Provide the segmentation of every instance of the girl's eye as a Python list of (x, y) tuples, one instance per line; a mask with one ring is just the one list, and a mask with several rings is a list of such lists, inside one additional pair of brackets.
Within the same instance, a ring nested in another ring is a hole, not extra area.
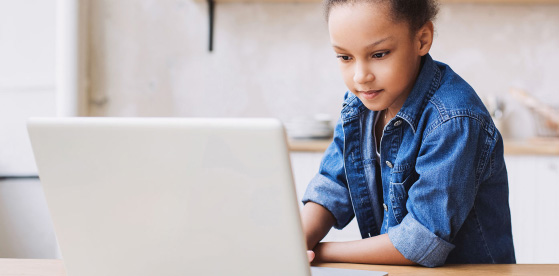
[(351, 57), (344, 55), (337, 55), (337, 58), (342, 60), (343, 61), (347, 61), (351, 60)]
[(385, 52), (377, 53), (373, 54), (373, 58), (382, 58), (386, 56), (386, 55), (390, 52), (389, 51)]

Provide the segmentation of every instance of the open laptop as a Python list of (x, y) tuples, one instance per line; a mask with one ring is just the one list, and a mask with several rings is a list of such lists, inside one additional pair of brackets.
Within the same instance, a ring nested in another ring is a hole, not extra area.
[[(280, 122), (274, 119), (121, 118), (35, 118), (28, 121), (28, 130), (41, 180), (68, 275), (94, 276), (151, 275), (311, 275), (308, 262), (284, 130)], [(313, 275), (387, 275), (379, 272), (319, 268), (313, 268)]]

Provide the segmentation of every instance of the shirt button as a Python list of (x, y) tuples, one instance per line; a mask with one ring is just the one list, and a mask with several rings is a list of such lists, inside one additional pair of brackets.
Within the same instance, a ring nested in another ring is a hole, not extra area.
[(401, 120), (397, 120), (394, 124), (395, 127), (399, 126), (400, 124), (401, 126), (402, 121)]
[(384, 203), (383, 202), (383, 207), (385, 211), (388, 211), (388, 208), (386, 204)]
[(386, 164), (389, 168), (393, 168), (393, 164), (389, 161), (388, 160), (385, 162)]

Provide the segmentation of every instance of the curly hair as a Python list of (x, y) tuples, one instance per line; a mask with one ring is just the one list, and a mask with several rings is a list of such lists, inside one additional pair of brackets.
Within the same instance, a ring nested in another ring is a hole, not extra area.
[(390, 8), (392, 19), (396, 22), (406, 21), (409, 25), (412, 31), (418, 31), (426, 22), (434, 20), (439, 10), (437, 0), (324, 0), (323, 4), (326, 20), (327, 20), (332, 7), (343, 4), (353, 4), (361, 2), (388, 4)]

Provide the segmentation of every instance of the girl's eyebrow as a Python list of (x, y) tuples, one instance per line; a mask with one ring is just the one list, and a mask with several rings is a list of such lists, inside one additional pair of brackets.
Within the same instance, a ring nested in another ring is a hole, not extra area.
[[(377, 41), (366, 46), (367, 49), (372, 48), (380, 44), (385, 41), (393, 39), (393, 36), (389, 36), (389, 37), (384, 38)], [(346, 51), (345, 49), (341, 47), (334, 44), (332, 46), (337, 49), (344, 51)]]
[(377, 41), (367, 46), (366, 48), (372, 48), (380, 44), (385, 41), (393, 39), (393, 36), (389, 36), (389, 37), (384, 38)]

